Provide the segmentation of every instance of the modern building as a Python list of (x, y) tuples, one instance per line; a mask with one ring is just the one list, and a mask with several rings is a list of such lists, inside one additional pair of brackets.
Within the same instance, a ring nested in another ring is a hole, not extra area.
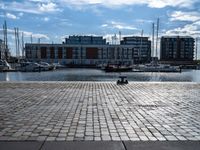
[[(131, 38), (126, 37), (122, 40), (120, 45), (113, 45), (107, 44), (105, 39), (102, 37), (88, 36), (70, 36), (61, 44), (51, 44), (31, 43), (33, 44), (27, 43), (25, 46), (26, 59), (33, 61), (45, 61), (51, 63), (58, 62), (65, 65), (94, 65), (109, 64), (107, 63), (114, 64), (124, 64), (129, 65), (140, 62), (145, 63), (149, 61), (151, 56), (151, 46), (150, 42), (147, 37), (143, 37), (141, 43), (141, 38), (137, 37)], [(131, 42), (133, 43), (128, 43)]]
[(194, 42), (195, 42), (194, 38), (187, 36), (165, 36), (161, 38), (160, 59), (162, 61), (193, 61), (194, 55)]
[(119, 43), (122, 45), (131, 45), (134, 51), (134, 53), (133, 58), (135, 63), (145, 63), (150, 61), (151, 57), (151, 41), (147, 38), (149, 37), (142, 37), (134, 36), (132, 37), (124, 37), (122, 41)]

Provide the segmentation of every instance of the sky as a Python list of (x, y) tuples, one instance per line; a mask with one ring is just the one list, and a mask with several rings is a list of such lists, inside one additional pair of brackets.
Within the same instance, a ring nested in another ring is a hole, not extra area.
[[(136, 35), (141, 36), (142, 29), (144, 32), (144, 36), (148, 36), (151, 40), (152, 30), (152, 23), (156, 23), (158, 17), (160, 20), (160, 24), (159, 37), (166, 35), (186, 35), (196, 38), (200, 37), (200, 0), (14, 0), (0, 0), (0, 25), (3, 26), (4, 19), (7, 21), (8, 29), (9, 46), (11, 49), (12, 54), (15, 54), (14, 28), (18, 26), (20, 33), (24, 32), (24, 40), (30, 44), (31, 34), (33, 38), (33, 42), (38, 42), (38, 38), (43, 43), (61, 43), (64, 39), (66, 37), (70, 35), (100, 35), (105, 37), (109, 41), (111, 41), (111, 37), (120, 32), (121, 30), (122, 36), (134, 36)], [(0, 29), (0, 37), (2, 40), (3, 36), (2, 29)]]

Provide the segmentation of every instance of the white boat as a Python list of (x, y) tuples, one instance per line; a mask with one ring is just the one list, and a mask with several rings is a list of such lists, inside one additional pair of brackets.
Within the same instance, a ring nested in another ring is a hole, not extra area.
[(50, 63), (44, 62), (39, 62), (39, 63), (45, 72), (46, 71), (53, 70), (57, 68), (53, 65), (48, 64)]
[(52, 67), (53, 65), (55, 69), (58, 69), (65, 68), (65, 66), (60, 64), (59, 62), (57, 63), (52, 63)]
[(166, 65), (162, 65), (154, 66), (145, 65), (140, 67), (139, 66), (139, 71), (146, 72), (180, 72), (180, 68), (173, 66)]
[(130, 66), (115, 65), (114, 65), (108, 65), (102, 69), (106, 72), (128, 72), (132, 71), (133, 68)]
[(19, 68), (18, 69), (19, 71), (28, 72), (34, 72), (39, 71), (37, 72), (41, 71), (44, 71), (45, 69), (43, 66), (37, 63), (33, 62), (21, 62)]
[(0, 71), (8, 71), (12, 69), (8, 62), (5, 60), (1, 60), (0, 58)]
[(181, 72), (181, 71), (180, 67), (168, 65), (166, 64), (160, 64), (154, 61), (153, 60), (150, 64), (140, 65), (139, 65), (133, 69), (141, 72)]

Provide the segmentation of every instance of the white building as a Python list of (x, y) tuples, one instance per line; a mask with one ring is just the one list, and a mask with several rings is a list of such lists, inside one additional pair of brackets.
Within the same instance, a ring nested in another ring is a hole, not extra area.
[[(72, 36), (67, 38), (65, 43), (61, 44), (45, 44), (35, 43), (29, 44), (29, 43), (25, 45), (26, 59), (33, 61), (45, 61), (51, 63), (58, 62), (65, 65), (96, 65), (112, 63), (113, 64), (125, 64), (130, 65), (139, 62), (139, 58), (142, 63), (149, 62), (151, 54), (151, 48), (150, 50), (151, 45), (148, 44), (151, 42), (143, 42), (142, 46), (138, 41), (134, 44), (128, 44), (112, 45), (106, 44), (104, 37), (82, 36)], [(149, 39), (147, 37), (144, 41)]]

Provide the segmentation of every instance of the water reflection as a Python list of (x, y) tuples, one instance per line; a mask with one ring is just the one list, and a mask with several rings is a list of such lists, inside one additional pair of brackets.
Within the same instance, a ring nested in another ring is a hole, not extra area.
[(6, 73), (6, 81), (10, 81), (10, 77), (8, 73)]
[[(1, 72), (0, 75), (0, 81), (115, 81), (117, 80), (120, 73), (106, 73), (103, 71), (96, 69), (67, 69), (63, 70), (59, 70), (48, 72)], [(122, 74), (127, 76), (129, 81), (147, 81), (151, 82), (162, 81), (174, 81), (183, 82), (181, 81), (188, 82), (200, 82), (200, 70), (185, 70), (181, 73), (136, 73), (132, 72), (122, 73)]]

